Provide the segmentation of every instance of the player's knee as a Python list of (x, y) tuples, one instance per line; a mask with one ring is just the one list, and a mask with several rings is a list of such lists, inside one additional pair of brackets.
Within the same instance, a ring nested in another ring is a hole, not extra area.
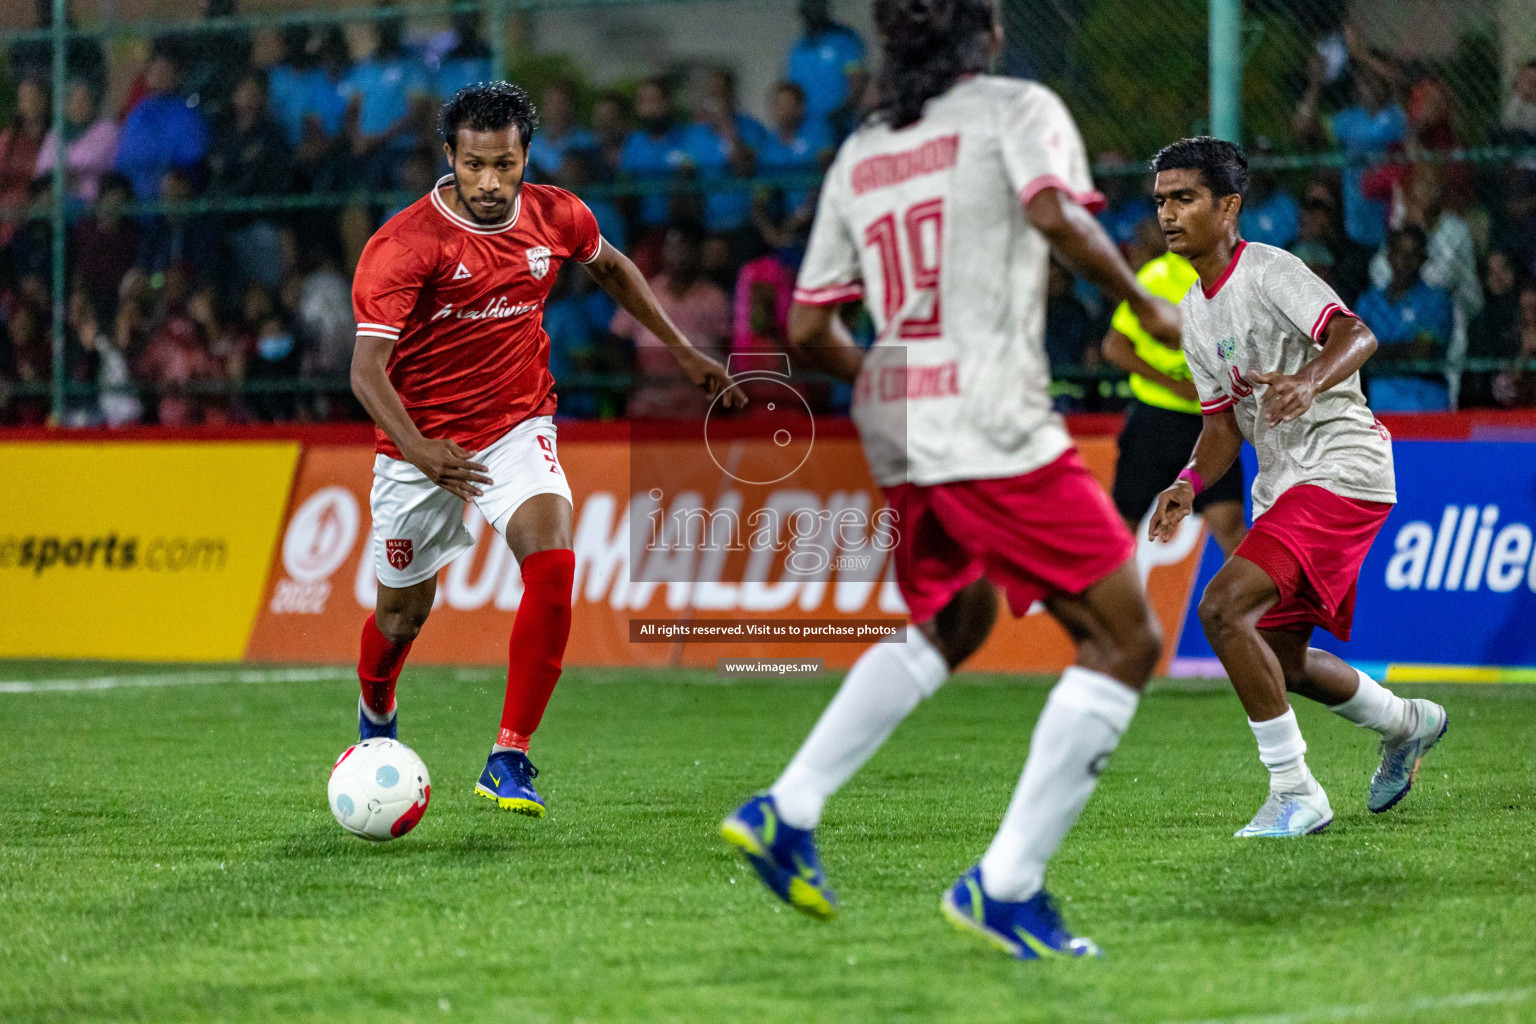
[(427, 618), (430, 608), (422, 609), (407, 608), (393, 611), (376, 612), (375, 620), (380, 633), (394, 646), (401, 646), (415, 640)]
[(1219, 587), (1214, 580), (1212, 585), (1208, 586), (1199, 603), (1197, 613), (1208, 640), (1215, 646), (1241, 630), (1243, 626), (1243, 616), (1238, 607), (1235, 595), (1228, 593), (1224, 587)]

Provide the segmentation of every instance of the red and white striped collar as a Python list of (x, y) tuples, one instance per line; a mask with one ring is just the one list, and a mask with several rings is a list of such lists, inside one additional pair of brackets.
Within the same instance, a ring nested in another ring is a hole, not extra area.
[(456, 214), (442, 198), (442, 190), (444, 186), (453, 182), (453, 174), (443, 176), (438, 180), (431, 194), (432, 201), (437, 210), (455, 226), (472, 233), (482, 235), (495, 235), (503, 233), (515, 226), (520, 216), (521, 200), (521, 189), (515, 201), (511, 217), (501, 225), (485, 226)]
[(1230, 262), (1218, 280), (1207, 290), (1202, 282), (1201, 288), (1205, 298), (1210, 299), (1215, 298), (1237, 267), (1240, 258), (1247, 244), (1245, 240), (1240, 240), (1235, 248)]

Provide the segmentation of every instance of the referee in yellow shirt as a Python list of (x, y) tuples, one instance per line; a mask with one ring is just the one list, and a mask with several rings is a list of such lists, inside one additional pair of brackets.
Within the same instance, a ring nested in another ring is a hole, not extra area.
[[(1143, 331), (1135, 315), (1124, 302), (1114, 314), (1101, 348), (1107, 361), (1129, 373), (1133, 399), (1118, 439), (1119, 452), (1113, 489), (1115, 506), (1134, 532), (1158, 495), (1188, 462), (1203, 425), (1199, 399), (1182, 351), (1168, 348)], [(1221, 479), (1208, 485), (1194, 501), (1194, 510), (1201, 515), (1226, 556), (1230, 556), (1247, 531), (1243, 513), (1244, 477), (1240, 460)], [(1187, 260), (1173, 253), (1166, 253), (1145, 264), (1136, 277), (1150, 292), (1177, 304), (1200, 278)]]

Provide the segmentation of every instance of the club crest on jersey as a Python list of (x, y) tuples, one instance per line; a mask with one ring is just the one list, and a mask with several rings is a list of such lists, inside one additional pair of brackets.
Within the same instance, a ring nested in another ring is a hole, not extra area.
[(548, 274), (552, 252), (549, 248), (540, 246), (527, 249), (527, 256), (530, 272), (535, 279), (542, 279)]
[(389, 563), (396, 571), (402, 571), (410, 565), (413, 559), (413, 543), (410, 538), (404, 539), (386, 539), (386, 555)]
[(1217, 347), (1218, 355), (1225, 361), (1230, 361), (1233, 357), (1235, 353), (1235, 340), (1231, 338), (1221, 339)]

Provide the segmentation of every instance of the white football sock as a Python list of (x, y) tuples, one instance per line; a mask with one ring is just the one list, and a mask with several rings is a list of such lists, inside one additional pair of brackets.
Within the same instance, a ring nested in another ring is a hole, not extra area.
[(879, 642), (864, 652), (852, 667), (839, 690), (788, 767), (770, 790), (783, 820), (794, 828), (811, 829), (817, 825), (825, 800), (868, 760), (901, 721), (943, 684), (950, 672), (943, 655), (914, 627), (907, 628), (905, 642)]
[(1317, 785), (1303, 758), (1307, 747), (1300, 731), (1293, 709), (1288, 708), (1285, 714), (1274, 719), (1258, 722), (1248, 720), (1258, 744), (1260, 760), (1271, 772), (1270, 788), (1272, 793), (1309, 792)]
[(1356, 693), (1347, 701), (1329, 708), (1332, 712), (1360, 727), (1367, 727), (1385, 736), (1398, 737), (1408, 734), (1412, 724), (1411, 706), (1408, 701), (1397, 696), (1370, 677), (1357, 669), (1360, 681)]
[(375, 712), (370, 709), (360, 696), (359, 699), (359, 708), (362, 714), (374, 725), (385, 725), (395, 717), (397, 708), (393, 706), (387, 714), (380, 714)]
[(981, 861), (982, 886), (990, 898), (1014, 902), (1027, 900), (1042, 888), (1047, 863), (1086, 805), (1104, 767), (1134, 715), (1140, 696), (1136, 690), (1109, 676), (1077, 666), (1068, 667), (1052, 690), (1035, 726), (1024, 770), (997, 834)]

